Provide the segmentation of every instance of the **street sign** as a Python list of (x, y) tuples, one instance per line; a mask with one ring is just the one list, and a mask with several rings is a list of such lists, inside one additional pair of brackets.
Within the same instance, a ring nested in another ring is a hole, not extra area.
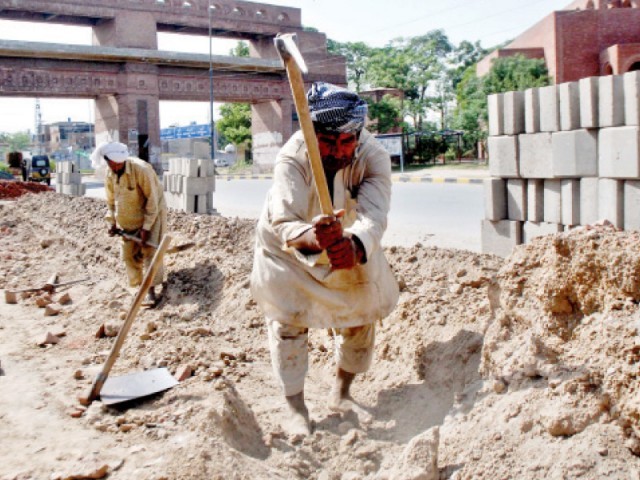
[(210, 138), (211, 132), (210, 124), (201, 124), (199, 125), (192, 125), (181, 127), (173, 127), (161, 129), (161, 140), (169, 140), (195, 138)]

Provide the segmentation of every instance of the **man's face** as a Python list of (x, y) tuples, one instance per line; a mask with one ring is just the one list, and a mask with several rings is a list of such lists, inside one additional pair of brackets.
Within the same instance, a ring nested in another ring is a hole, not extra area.
[(353, 160), (358, 142), (357, 134), (353, 133), (322, 133), (318, 132), (316, 135), (318, 140), (318, 144), (324, 167), (327, 170), (335, 172), (349, 165)]
[(117, 173), (125, 167), (125, 166), (124, 162), (120, 162), (120, 163), (109, 160), (108, 157), (104, 156), (104, 158), (107, 164), (111, 170), (115, 173)]

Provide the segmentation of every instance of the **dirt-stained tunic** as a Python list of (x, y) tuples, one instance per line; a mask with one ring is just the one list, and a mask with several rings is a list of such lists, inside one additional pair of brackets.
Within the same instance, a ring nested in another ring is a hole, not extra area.
[(360, 136), (355, 159), (348, 167), (337, 172), (333, 185), (333, 208), (348, 210), (343, 221), (344, 232), (358, 236), (366, 250), (366, 262), (351, 269), (331, 271), (326, 254), (303, 255), (296, 249), (287, 247), (286, 242), (297, 237), (310, 228), (312, 219), (321, 213), (302, 134), (298, 132), (284, 145), (277, 157), (274, 173), (274, 183), (270, 190), (257, 226), (255, 255), (251, 281), (252, 294), (267, 318), (281, 323), (305, 327), (340, 328), (370, 324), (387, 316), (394, 308), (398, 299), (398, 286), (380, 244), (382, 236), (386, 228), (391, 194), (391, 167), (389, 155), (370, 133), (363, 129)]
[[(125, 171), (120, 177), (108, 168), (105, 180), (105, 190), (108, 209), (106, 220), (110, 223), (115, 223), (128, 234), (136, 234), (140, 228), (150, 231), (149, 241), (156, 244), (160, 243), (162, 236), (166, 233), (167, 217), (166, 206), (162, 186), (153, 168), (149, 163), (137, 158), (128, 158), (125, 162)], [(151, 246), (142, 248), (137, 244), (130, 241), (123, 241), (122, 250), (122, 257), (126, 265), (130, 286), (140, 285), (142, 278), (142, 267), (148, 268), (155, 251)], [(163, 269), (161, 265), (151, 285), (159, 285), (163, 279)]]

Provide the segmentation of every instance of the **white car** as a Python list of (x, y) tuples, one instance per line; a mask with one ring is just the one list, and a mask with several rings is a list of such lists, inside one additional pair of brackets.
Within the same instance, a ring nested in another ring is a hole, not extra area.
[(230, 163), (228, 159), (221, 158), (217, 158), (215, 159), (214, 160), (214, 165), (218, 167), (226, 167), (230, 166)]

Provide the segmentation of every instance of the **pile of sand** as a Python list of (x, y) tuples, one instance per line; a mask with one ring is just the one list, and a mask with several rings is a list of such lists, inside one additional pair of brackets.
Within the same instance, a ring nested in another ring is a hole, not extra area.
[[(45, 317), (36, 305), (38, 295), (25, 296), (18, 305), (0, 305), (0, 360), (5, 376), (0, 408), (0, 433), (10, 446), (0, 464), (0, 478), (51, 478), (52, 471), (72, 475), (107, 467), (109, 478), (190, 479), (213, 478), (425, 479), (508, 478), (639, 478), (638, 399), (636, 388), (640, 343), (636, 344), (638, 321), (640, 236), (606, 227), (579, 230), (540, 239), (519, 248), (506, 261), (494, 256), (420, 246), (386, 249), (401, 286), (400, 305), (378, 327), (375, 366), (354, 383), (355, 408), (340, 414), (329, 411), (326, 400), (333, 381), (331, 338), (325, 330), (310, 333), (310, 367), (305, 393), (316, 431), (307, 439), (288, 438), (279, 425), (287, 414), (272, 376), (263, 321), (247, 287), (253, 252), (254, 221), (174, 213), (168, 217), (175, 244), (193, 240), (195, 248), (167, 257), (166, 293), (159, 309), (140, 312), (111, 375), (164, 366), (186, 378), (178, 386), (162, 394), (115, 409), (95, 403), (77, 418), (76, 396), (86, 392), (113, 343), (113, 337), (96, 338), (95, 334), (105, 323), (117, 331), (136, 291), (127, 288), (117, 240), (107, 236), (103, 201), (50, 194), (25, 196), (13, 205), (0, 207), (0, 288), (10, 289), (40, 284), (56, 271), (64, 281), (88, 275), (92, 280), (68, 289), (73, 301), (55, 317)], [(41, 349), (31, 342), (32, 335), (63, 329), (59, 343)], [(42, 388), (45, 381), (47, 396), (24, 394)]]

